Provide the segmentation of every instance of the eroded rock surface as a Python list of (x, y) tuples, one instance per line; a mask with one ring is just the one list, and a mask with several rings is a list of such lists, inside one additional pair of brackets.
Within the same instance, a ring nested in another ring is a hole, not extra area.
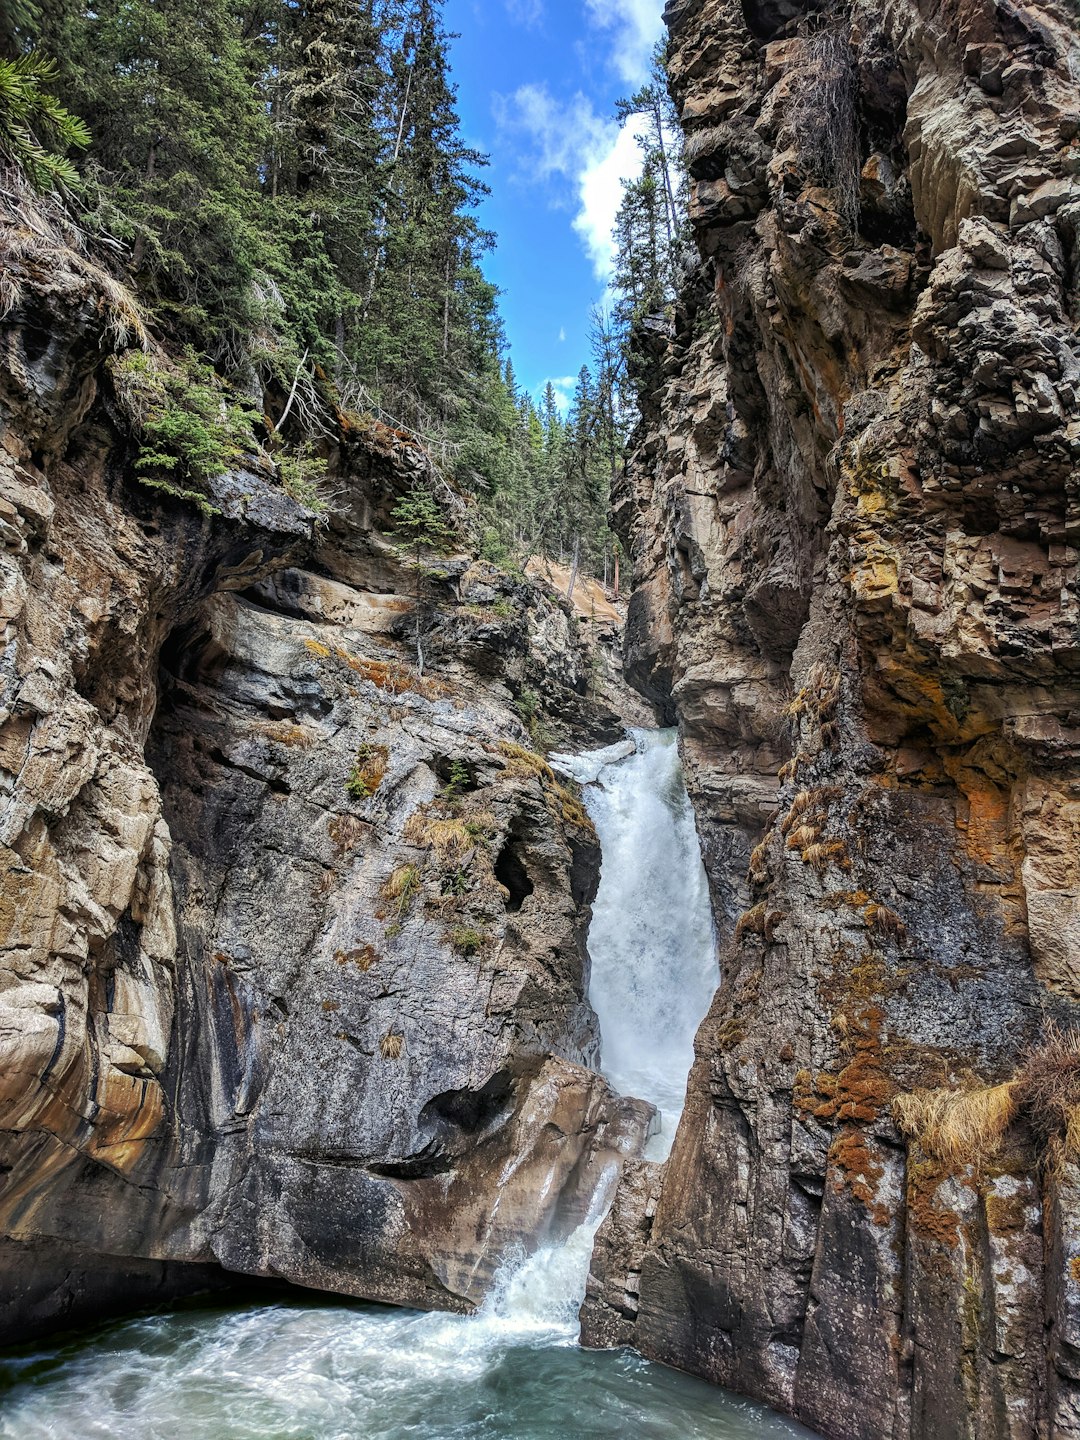
[(643, 1353), (759, 1397), (837, 1438), (1080, 1435), (1077, 1214), (1070, 1166), (1045, 1177), (1022, 1121), (984, 1164), (946, 1165), (899, 1134), (890, 1105), (901, 1092), (988, 1085), (1012, 1076), (1050, 1017), (1077, 1024), (1078, 557), (1080, 45), (1074, 8), (1064, 4), (894, 0), (823, 7), (755, 0), (683, 0), (669, 5), (673, 85), (687, 135), (698, 262), (670, 328), (651, 321), (640, 341), (646, 415), (616, 514), (636, 561), (627, 658), (634, 680), (677, 718), (724, 949), (722, 986), (699, 1036), (686, 1110), (657, 1201), (635, 1171), (600, 1236), (584, 1320), (587, 1340), (633, 1342)]
[(391, 507), (430, 463), (416, 445), (384, 427), (342, 433), (324, 456), (343, 498), (326, 526), (280, 489), (259, 457), (213, 482), (211, 515), (136, 482), (131, 442), (110, 392), (108, 355), (131, 339), (111, 309), (115, 286), (56, 236), (54, 249), (6, 279), (0, 443), (0, 534), (4, 543), (0, 971), (0, 1339), (206, 1285), (229, 1270), (400, 1303), (465, 1310), (481, 1299), (507, 1246), (563, 1233), (583, 1216), (601, 1170), (641, 1150), (650, 1107), (616, 1098), (596, 1072), (597, 1024), (588, 1002), (585, 936), (599, 863), (595, 836), (580, 804), (535, 754), (522, 715), (577, 743), (621, 733), (618, 717), (589, 687), (598, 670), (617, 699), (615, 636), (596, 661), (565, 604), (464, 555), (442, 565), (428, 620), (429, 673), (420, 678), (409, 662), (415, 581), (386, 535)]

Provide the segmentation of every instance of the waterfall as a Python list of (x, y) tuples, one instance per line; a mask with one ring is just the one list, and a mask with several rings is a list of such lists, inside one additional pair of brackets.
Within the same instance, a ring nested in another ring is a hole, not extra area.
[[(137, 1431), (152, 1440), (235, 1440), (272, 1435), (328, 1440), (559, 1440), (578, 1435), (615, 1440), (631, 1435), (667, 1440), (792, 1440), (810, 1433), (756, 1405), (628, 1352), (586, 1353), (577, 1347), (578, 1319), (596, 1232), (609, 1205), (617, 1173), (612, 1165), (601, 1180), (586, 1219), (564, 1242), (506, 1256), (486, 1303), (470, 1318), (317, 1301), (177, 1313), (128, 1321), (76, 1346), (0, 1361), (0, 1393), (8, 1389), (0, 1440), (82, 1440)], [(640, 731), (624, 744), (582, 756), (555, 756), (552, 763), (581, 782), (604, 852), (589, 941), (593, 964), (590, 995), (601, 1021), (603, 1069), (615, 1089), (656, 1103), (664, 1119), (654, 1153), (667, 1154), (682, 1105), (695, 1032), (718, 980), (704, 871), (673, 734)]]
[(715, 940), (706, 879), (692, 808), (686, 791), (674, 731), (637, 731), (623, 744), (579, 756), (553, 755), (553, 766), (583, 784), (585, 803), (601, 841), (602, 869), (588, 940), (592, 963), (590, 998), (600, 1020), (602, 1070), (617, 1091), (653, 1102), (661, 1112), (661, 1131), (650, 1144), (649, 1158), (665, 1158), (673, 1141), (692, 1061), (694, 1037), (719, 982)]

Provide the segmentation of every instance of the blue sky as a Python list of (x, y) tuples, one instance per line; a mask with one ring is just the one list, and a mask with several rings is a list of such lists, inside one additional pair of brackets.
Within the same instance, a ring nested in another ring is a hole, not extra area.
[(501, 291), (500, 306), (519, 383), (536, 393), (548, 379), (570, 383), (589, 356), (589, 311), (604, 296), (610, 265), (610, 232), (619, 198), (621, 176), (632, 173), (638, 152), (632, 133), (620, 133), (612, 117), (616, 98), (630, 94), (644, 78), (653, 44), (661, 35), (662, 0), (444, 0), (446, 28), (461, 34), (452, 44), (451, 58), (465, 141), (490, 155), (491, 162), (483, 177), (493, 190), (479, 217), (498, 237), (497, 249), (486, 260), (485, 271)]

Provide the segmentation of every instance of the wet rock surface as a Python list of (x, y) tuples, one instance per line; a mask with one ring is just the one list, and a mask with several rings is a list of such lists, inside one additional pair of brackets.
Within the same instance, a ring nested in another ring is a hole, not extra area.
[(947, 1164), (896, 1128), (891, 1102), (914, 1091), (987, 1087), (1015, 1075), (1049, 1019), (1077, 1024), (1076, 896), (1078, 481), (1076, 234), (1080, 52), (1074, 10), (1061, 4), (891, 3), (828, 7), (690, 0), (668, 5), (673, 85), (687, 135), (697, 256), (672, 325), (647, 325), (638, 345), (646, 412), (615, 514), (636, 563), (626, 642), (629, 674), (677, 720), (724, 952), (722, 985), (698, 1039), (686, 1110), (658, 1195), (630, 1171), (597, 1246), (584, 1323), (587, 1341), (620, 1344), (766, 1400), (832, 1437), (1021, 1437), (1080, 1433), (1074, 1352), (1078, 1272), (1071, 1170), (1046, 1171), (1021, 1116), (995, 1153)]
[(569, 608), (540, 588), (459, 555), (440, 563), (424, 613), (429, 665), (422, 677), (411, 662), (415, 580), (388, 535), (390, 508), (430, 465), (416, 445), (384, 427), (341, 432), (325, 455), (342, 497), (323, 525), (254, 462), (212, 482), (211, 515), (136, 482), (131, 444), (110, 401), (107, 358), (118, 343), (100, 272), (59, 247), (46, 268), (28, 268), (1, 326), (6, 363), (0, 388), (0, 492), (5, 640), (0, 738), (3, 898), (0, 910), (0, 1128), (1, 1340), (195, 1289), (230, 1271), (371, 1298), (455, 1310), (475, 1306), (508, 1246), (563, 1235), (583, 1217), (601, 1171), (641, 1151), (651, 1109), (616, 1097), (599, 1076), (585, 939), (600, 855), (581, 802), (539, 759), (525, 719), (574, 745), (621, 734), (617, 637), (581, 634)]

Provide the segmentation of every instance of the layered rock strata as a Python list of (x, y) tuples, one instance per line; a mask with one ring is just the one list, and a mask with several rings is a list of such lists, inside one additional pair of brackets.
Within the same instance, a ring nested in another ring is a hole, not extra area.
[(7, 217), (0, 402), (0, 527), (4, 548), (0, 963), (0, 1340), (247, 1274), (406, 1304), (466, 1310), (482, 1297), (507, 1246), (565, 1232), (582, 1217), (601, 1171), (641, 1149), (649, 1107), (616, 1098), (596, 1072), (597, 1024), (588, 1002), (585, 936), (599, 863), (595, 836), (580, 804), (535, 753), (521, 715), (574, 743), (621, 734), (618, 718), (589, 688), (597, 674), (612, 696), (621, 683), (607, 632), (585, 644), (566, 605), (465, 555), (442, 563), (425, 618), (430, 667), (422, 678), (409, 661), (416, 580), (386, 535), (394, 499), (430, 477), (418, 446), (381, 426), (343, 428), (323, 456), (339, 496), (326, 524), (284, 493), (259, 455), (213, 481), (204, 509), (139, 484), (107, 357), (138, 337), (120, 287), (38, 215), (26, 236), (26, 211)]
[[(673, 88), (686, 132), (697, 261), (671, 326), (652, 321), (641, 338), (645, 417), (616, 513), (637, 565), (627, 653), (634, 680), (677, 718), (724, 950), (722, 986), (702, 1030), (675, 1149), (658, 1181), (629, 1174), (598, 1246), (583, 1323), (592, 1343), (631, 1342), (647, 1355), (764, 1399), (834, 1438), (1080, 1435), (1080, 1292), (1075, 1160), (1067, 1143), (1048, 1156), (1010, 1081), (1038, 1050), (1048, 1020), (1079, 1025), (1080, 556), (1080, 288), (1080, 42), (1073, 8), (1050, 0), (907, 0), (812, 7), (799, 0), (676, 0), (668, 8)], [(958, 1093), (1009, 1100), (995, 1126), (950, 1151), (929, 1128), (897, 1128), (894, 1101)]]

